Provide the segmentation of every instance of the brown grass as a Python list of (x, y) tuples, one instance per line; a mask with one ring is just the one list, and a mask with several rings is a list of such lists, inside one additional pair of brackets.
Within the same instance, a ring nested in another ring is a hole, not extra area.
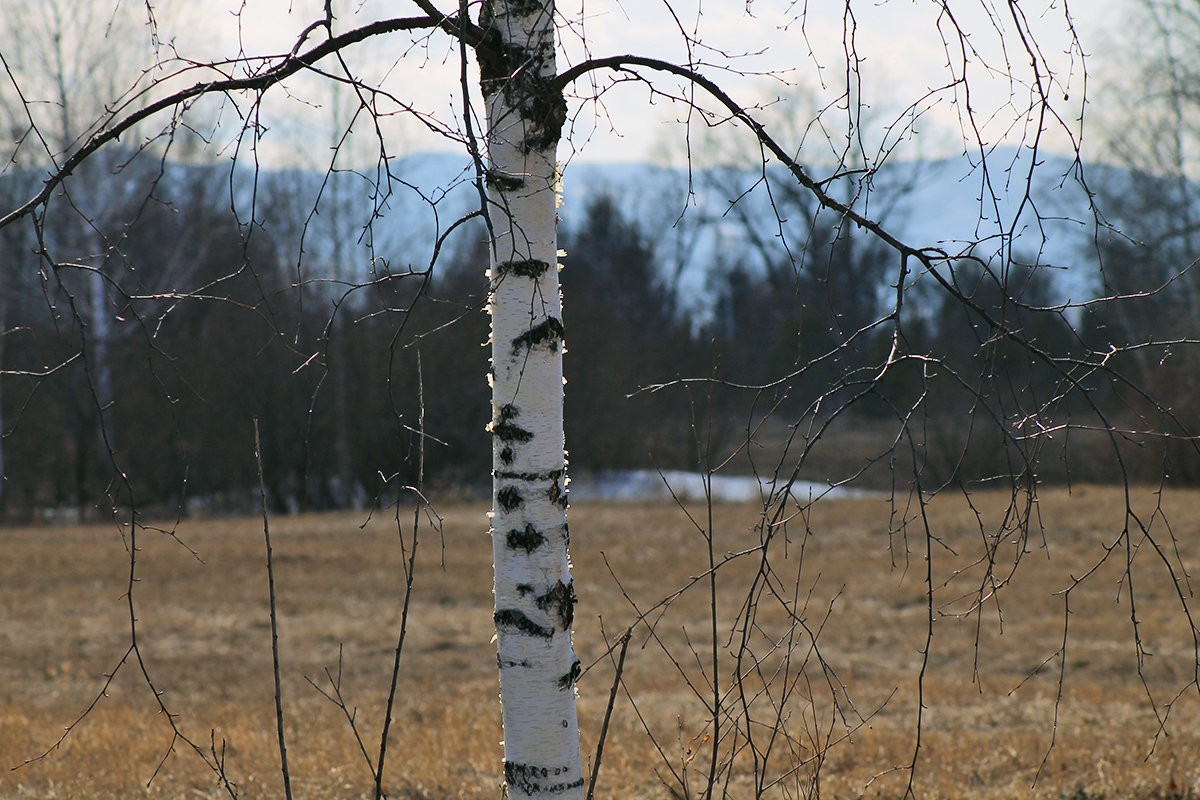
[[(1195, 687), (1182, 693), (1163, 737), (1137, 668), (1123, 548), (1071, 593), (1066, 671), (1053, 749), (1032, 789), (1054, 728), (1064, 617), (1063, 589), (1095, 563), (1126, 523), (1119, 491), (1089, 488), (1045, 493), (1039, 508), (1043, 530), (1022, 546), (1011, 533), (998, 537), (1000, 565), (1023, 553), (1015, 579), (977, 615), (962, 617), (984, 575), (973, 563), (983, 541), (977, 516), (960, 497), (938, 498), (929, 509), (930, 529), (946, 545), (933, 548), (936, 624), (924, 682), (925, 706), (915, 784), (919, 798), (1193, 798), (1200, 792), (1200, 704)], [(818, 763), (822, 798), (903, 797), (915, 743), (917, 688), (927, 627), (925, 537), (919, 524), (897, 534), (886, 501), (824, 501), (789, 525), (790, 544), (776, 552), (779, 585), (798, 589), (824, 655), (867, 724), (847, 730), (833, 715), (827, 683), (813, 660), (788, 704), (799, 782), (779, 786), (771, 796), (793, 796), (810, 783)], [(282, 797), (274, 730), (267, 593), (261, 520), (185, 522), (178, 535), (199, 557), (162, 533), (139, 534), (138, 636), (146, 668), (183, 733), (205, 749), (224, 743), (225, 767), (245, 798)], [(337, 675), (374, 757), (403, 594), (402, 554), (395, 519), (338, 514), (272, 519), (292, 782), (298, 798), (369, 797), (371, 778), (344, 716), (305, 681), (329, 687), (326, 671)], [(405, 798), (497, 798), (501, 752), (491, 615), (490, 545), (482, 506), (443, 508), (443, 535), (421, 528), (416, 586), (388, 760), (389, 796)], [(49, 748), (94, 697), (129, 645), (127, 551), (116, 526), (0, 529), (0, 765), (15, 766)], [(579, 504), (571, 512), (578, 606), (576, 647), (588, 670), (578, 685), (585, 752), (593, 750), (613, 674), (601, 627), (611, 642), (644, 609), (706, 569), (705, 542), (676, 507)], [(706, 770), (707, 715), (665, 653), (698, 683), (707, 657), (708, 588), (701, 582), (658, 616), (653, 639), (638, 627), (627, 655), (625, 682), (667, 759), (659, 755), (626, 697), (618, 700), (598, 786), (599, 797), (669, 798), (670, 771), (686, 771), (693, 788)], [(126, 662), (99, 705), (47, 757), (0, 775), (3, 798), (220, 797), (213, 774), (170, 731), (135, 663)], [(1159, 709), (1195, 676), (1192, 640), (1172, 583), (1144, 542), (1132, 569), (1146, 658), (1142, 670)], [(1200, 493), (1175, 492), (1162, 499), (1185, 566), (1200, 562)], [(720, 641), (727, 642), (757, 565), (749, 556), (720, 569), (718, 582)], [(720, 553), (755, 546), (759, 508), (730, 505), (713, 509)], [(1006, 496), (975, 495), (987, 532), (1000, 527)], [(787, 628), (780, 605), (763, 601), (758, 620), (769, 636)], [(741, 755), (729, 786), (736, 796), (750, 797), (749, 760)], [(1148, 492), (1135, 499), (1148, 520), (1156, 498)], [(1172, 547), (1161, 518), (1151, 531)], [(404, 511), (400, 525), (409, 537), (413, 513)], [(733, 663), (725, 659), (721, 682), (727, 686)]]

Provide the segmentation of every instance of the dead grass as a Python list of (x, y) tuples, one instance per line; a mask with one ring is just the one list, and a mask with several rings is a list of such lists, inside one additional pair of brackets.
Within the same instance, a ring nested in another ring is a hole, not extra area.
[[(1172, 708), (1169, 738), (1163, 736), (1137, 669), (1123, 547), (1071, 594), (1068, 617), (1061, 592), (1101, 557), (1126, 523), (1120, 494), (1112, 489), (1046, 492), (1039, 509), (1044, 533), (1023, 544), (1010, 533), (995, 538), (999, 565), (1023, 555), (1014, 579), (977, 614), (964, 617), (983, 582), (979, 517), (960, 497), (938, 498), (929, 509), (931, 530), (943, 543), (932, 548), (936, 620), (925, 681), (916, 795), (925, 798), (1185, 799), (1200, 793), (1200, 706), (1194, 686)], [(788, 527), (791, 542), (775, 554), (780, 583), (807, 599), (805, 622), (822, 626), (818, 644), (861, 715), (870, 717), (849, 736), (832, 715), (829, 692), (810, 659), (807, 688), (797, 689), (786, 710), (797, 738), (791, 758), (806, 781), (816, 767), (805, 760), (837, 738), (819, 766), (822, 798), (902, 797), (915, 744), (917, 685), (928, 624), (926, 540), (919, 526), (892, 535), (887, 502), (824, 501)], [(274, 729), (266, 584), (260, 519), (184, 523), (178, 535), (200, 558), (166, 535), (141, 533), (135, 600), (145, 666), (183, 732), (203, 748), (224, 746), (225, 767), (245, 798), (282, 797)], [(344, 716), (306, 682), (338, 673), (370, 752), (375, 754), (402, 597), (402, 556), (394, 520), (339, 514), (273, 520), (289, 750), (297, 798), (368, 797), (371, 778)], [(389, 795), (401, 798), (493, 798), (499, 795), (500, 734), (491, 616), (490, 545), (482, 506), (441, 508), (444, 535), (422, 528), (417, 579), (389, 757)], [(127, 550), (115, 526), (0, 529), (0, 765), (15, 766), (47, 749), (92, 699), (129, 645)], [(579, 683), (585, 753), (593, 749), (613, 673), (604, 646), (649, 606), (706, 569), (705, 542), (677, 509), (662, 505), (577, 505), (571, 511), (578, 606), (576, 647), (588, 670)], [(601, 797), (666, 798), (673, 794), (659, 777), (686, 770), (695, 782), (706, 767), (706, 713), (680, 676), (703, 682), (708, 589), (701, 583), (656, 616), (655, 638), (640, 626), (629, 649), (625, 682), (666, 757), (659, 755), (626, 697), (618, 701), (597, 792)], [(134, 663), (126, 663), (96, 709), (46, 758), (0, 775), (0, 798), (220, 797), (212, 773), (171, 732)], [(1144, 648), (1143, 673), (1159, 709), (1194, 678), (1195, 652), (1175, 588), (1143, 541), (1131, 569)], [(1183, 565), (1200, 562), (1200, 494), (1176, 491), (1163, 499)], [(720, 569), (718, 587), (722, 644), (728, 638), (758, 565), (748, 556)], [(728, 505), (713, 512), (719, 552), (737, 552), (757, 544), (757, 507)], [(1006, 497), (981, 494), (974, 497), (987, 531), (1000, 525)], [(758, 613), (764, 636), (788, 622), (779, 605), (763, 602)], [(737, 796), (752, 796), (744, 753), (730, 785)], [(1062, 703), (1056, 704), (1064, 620), (1070, 622)], [(1136, 500), (1148, 520), (1156, 498), (1148, 492)], [(1055, 744), (1034, 787), (1030, 787), (1054, 734)], [(1152, 532), (1173, 548), (1160, 519)], [(722, 663), (724, 685), (734, 666)]]

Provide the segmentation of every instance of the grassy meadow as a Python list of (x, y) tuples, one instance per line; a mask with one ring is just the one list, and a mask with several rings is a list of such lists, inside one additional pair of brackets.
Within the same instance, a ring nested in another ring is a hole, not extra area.
[[(1200, 697), (1194, 684), (1196, 655), (1181, 597), (1193, 603), (1185, 572), (1200, 565), (1200, 492), (1134, 493), (1131, 519), (1118, 489), (1078, 487), (1042, 492), (1027, 541), (1012, 529), (1007, 494), (938, 495), (922, 513), (906, 499), (824, 500), (792, 514), (773, 546), (768, 585), (791, 596), (802, 626), (767, 594), (756, 599), (757, 666), (734, 661), (748, 589), (759, 575), (760, 507), (725, 503), (710, 510), (715, 556), (744, 552), (717, 570), (715, 588), (707, 579), (709, 510), (658, 504), (573, 504), (570, 514), (576, 589), (576, 648), (586, 669), (577, 686), (585, 757), (591, 763), (613, 680), (616, 638), (645, 611), (648, 624), (634, 625), (600, 768), (597, 798), (674, 798), (697, 792), (708, 772), (712, 591), (716, 595), (721, 687), (730, 688), (730, 675), (756, 672), (758, 709), (771, 697), (790, 736), (773, 747), (774, 797), (901, 798), (921, 727), (913, 786), (917, 798), (1038, 798), (1166, 800), (1200, 797)], [(281, 797), (262, 519), (183, 521), (173, 533), (123, 531), (116, 525), (0, 528), (0, 798), (204, 798), (225, 796), (213, 773), (171, 727), (221, 762), (242, 798)], [(498, 798), (501, 756), (486, 509), (474, 503), (435, 507), (441, 523), (412, 511), (271, 518), (288, 754), (296, 798), (371, 797), (372, 779), (349, 715), (371, 759), (376, 757), (402, 609), (405, 558), (418, 517), (416, 570), (389, 743), (385, 787), (390, 798)], [(753, 797), (753, 753), (744, 746), (719, 778), (732, 797)], [(129, 547), (137, 545), (137, 582), (132, 584), (138, 649), (130, 651)], [(738, 694), (724, 693), (723, 736), (735, 723)], [(62, 732), (95, 700), (116, 668), (104, 696), (56, 747)], [(765, 652), (800, 629), (817, 637)], [(1121, 532), (1140, 519), (1151, 535)], [(337, 685), (346, 710), (325, 698)], [(654, 604), (685, 586), (672, 603)]]

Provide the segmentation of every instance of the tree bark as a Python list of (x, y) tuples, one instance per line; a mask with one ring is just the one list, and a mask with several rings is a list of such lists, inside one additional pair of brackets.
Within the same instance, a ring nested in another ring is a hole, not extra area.
[(505, 752), (505, 777), (509, 798), (582, 798), (584, 790), (573, 684), (581, 668), (572, 648), (571, 631), (575, 594), (569, 569), (562, 374), (563, 331), (557, 262), (555, 152), (565, 115), (564, 99), (555, 86), (553, 3), (549, 0), (485, 0), (479, 20), (486, 40), (477, 50), (487, 114), (489, 214), (493, 232), (490, 295), (493, 403), (492, 417), (494, 498), (491, 529), (495, 567), (495, 609)]

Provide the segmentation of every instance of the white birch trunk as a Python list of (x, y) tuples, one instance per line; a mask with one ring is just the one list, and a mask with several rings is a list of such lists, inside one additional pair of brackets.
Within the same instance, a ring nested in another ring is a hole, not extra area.
[(489, 209), (494, 233), (491, 278), (494, 503), (491, 528), (495, 568), (495, 611), (505, 751), (505, 778), (509, 798), (582, 798), (584, 794), (574, 688), (579, 669), (570, 638), (575, 598), (567, 552), (565, 449), (563, 431), (562, 324), (557, 262), (555, 151), (565, 114), (562, 96), (549, 85), (555, 74), (553, 0), (485, 0), (479, 21), (490, 40), (478, 50), (487, 117)]

